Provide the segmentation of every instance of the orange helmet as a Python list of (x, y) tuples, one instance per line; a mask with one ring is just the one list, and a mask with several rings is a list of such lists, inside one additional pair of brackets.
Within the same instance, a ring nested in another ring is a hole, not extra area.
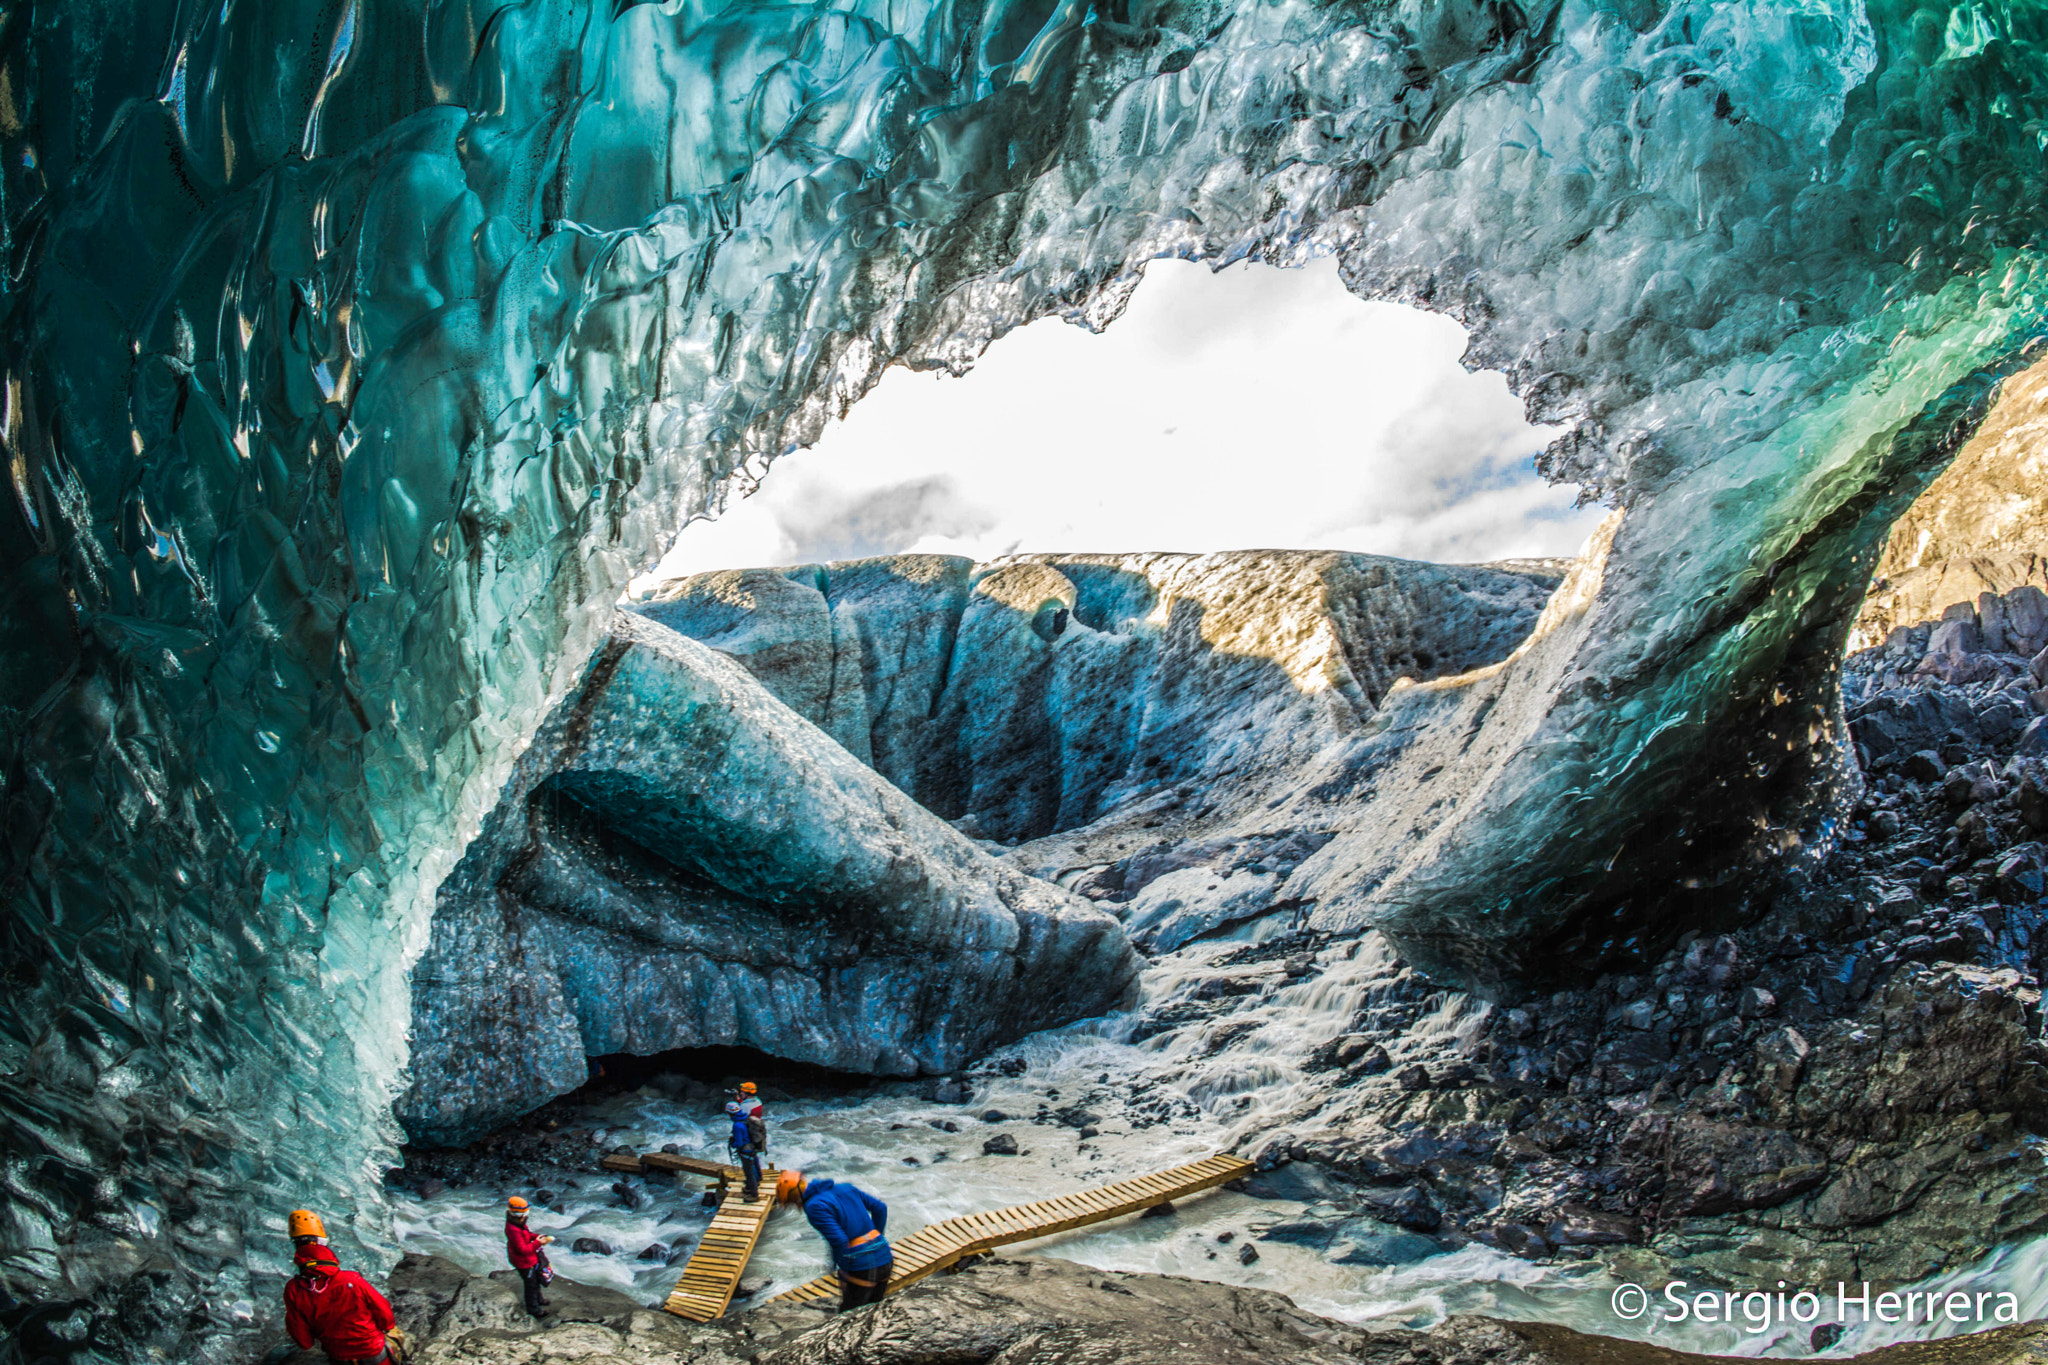
[(521, 1196), (515, 1195), (509, 1198), (507, 1202), (508, 1214), (513, 1215), (524, 1215), (528, 1213), (530, 1208), (528, 1201)]
[(743, 1094), (752, 1095), (758, 1093), (758, 1087), (753, 1081), (745, 1081), (740, 1084), (738, 1088), (739, 1092)]
[(787, 1203), (800, 1198), (806, 1182), (802, 1172), (794, 1169), (785, 1169), (779, 1173), (776, 1185), (776, 1200), (778, 1204)]
[(299, 1209), (291, 1212), (288, 1217), (288, 1231), (291, 1238), (314, 1237), (325, 1238), (327, 1235), (322, 1221), (318, 1215), (309, 1210)]

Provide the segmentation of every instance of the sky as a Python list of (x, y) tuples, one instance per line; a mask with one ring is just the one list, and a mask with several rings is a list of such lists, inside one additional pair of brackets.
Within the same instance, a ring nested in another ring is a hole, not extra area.
[(634, 586), (696, 572), (912, 552), (954, 553), (982, 560), (1017, 552), (1209, 551), (1258, 548), (1333, 548), (1448, 562), (1576, 554), (1603, 510), (1573, 507), (1576, 488), (1545, 485), (1532, 460), (1555, 432), (1528, 425), (1498, 372), (1469, 374), (1457, 364), (1466, 334), (1452, 319), (1350, 296), (1327, 258), (1297, 270), (1245, 263), (1218, 273), (1179, 260), (1153, 262), (1123, 316), (1099, 334), (1049, 318), (995, 341), (970, 373), (960, 377), (894, 369), (811, 449), (781, 458), (749, 497), (734, 496), (722, 518), (686, 525), (662, 563)]

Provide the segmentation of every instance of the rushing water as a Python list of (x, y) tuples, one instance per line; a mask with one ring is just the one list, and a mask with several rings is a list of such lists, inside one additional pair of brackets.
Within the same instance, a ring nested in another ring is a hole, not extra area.
[[(1420, 1012), (1389, 1045), (1398, 1065), (1442, 1055), (1471, 1037), (1486, 1007), (1449, 992), (1422, 996), (1376, 937), (1336, 950), (1319, 976), (1290, 983), (1277, 962), (1227, 969), (1261, 981), (1258, 995), (1224, 1017), (1131, 1044), (1135, 1013), (1033, 1036), (998, 1055), (1026, 1061), (1023, 1075), (981, 1078), (968, 1105), (932, 1103), (902, 1086), (860, 1097), (787, 1099), (770, 1102), (771, 1163), (856, 1182), (888, 1202), (896, 1236), (942, 1218), (1037, 1200), (1185, 1162), (1228, 1148), (1248, 1150), (1281, 1120), (1321, 1101), (1340, 1114), (1343, 1096), (1321, 1092), (1300, 1066), (1314, 1048), (1366, 1016), (1407, 1003)], [(1303, 1213), (1305, 1205), (1219, 1190), (1180, 1203), (1172, 1217), (1133, 1216), (1007, 1249), (1006, 1253), (1058, 1256), (1103, 1269), (1183, 1275), (1283, 1293), (1305, 1310), (1350, 1322), (1421, 1328), (1461, 1312), (1562, 1323), (1585, 1331), (1657, 1340), (1683, 1349), (1739, 1355), (1808, 1355), (1812, 1324), (1774, 1319), (1759, 1333), (1750, 1322), (1668, 1324), (1660, 1284), (1642, 1317), (1624, 1321), (1611, 1306), (1619, 1282), (1597, 1263), (1530, 1263), (1475, 1244), (1400, 1266), (1337, 1265), (1312, 1248), (1258, 1238), (1259, 1231)], [(624, 1208), (611, 1189), (618, 1175), (597, 1171), (545, 1176), (557, 1197), (533, 1225), (558, 1237), (552, 1260), (561, 1275), (658, 1303), (681, 1268), (635, 1256), (651, 1243), (694, 1245), (710, 1215), (697, 1180), (636, 1179), (654, 1198), (642, 1211)], [(407, 1250), (442, 1254), (475, 1270), (503, 1269), (502, 1206), (506, 1191), (471, 1185), (424, 1198), (394, 1195), (398, 1232)], [(725, 1117), (710, 1105), (694, 1109), (653, 1088), (593, 1102), (586, 1111), (604, 1147), (661, 1148), (724, 1161)], [(2023, 1320), (2048, 1316), (2048, 1238), (1995, 1252), (1981, 1265), (1915, 1286), (1928, 1291), (2011, 1289), (2019, 1295)], [(785, 1210), (770, 1221), (747, 1274), (772, 1280), (771, 1295), (828, 1270), (824, 1245), (799, 1215)], [(1147, 1009), (1170, 1006), (1219, 973), (1219, 962), (1258, 933), (1252, 928), (1230, 940), (1196, 945), (1153, 964), (1144, 983)], [(1946, 1322), (1851, 1325), (1831, 1355), (1968, 1330)], [(1035, 1115), (1072, 1106), (1101, 1115), (1096, 1138)], [(983, 1142), (1002, 1132), (1017, 1138), (1019, 1156), (984, 1155)], [(578, 1237), (600, 1238), (617, 1249), (611, 1256), (573, 1252)], [(1818, 1321), (1835, 1320), (1832, 1284)]]

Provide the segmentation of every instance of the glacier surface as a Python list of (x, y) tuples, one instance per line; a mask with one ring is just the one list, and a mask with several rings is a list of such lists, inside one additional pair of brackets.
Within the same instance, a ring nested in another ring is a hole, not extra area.
[(1502, 368), (1537, 420), (1569, 424), (1544, 466), (1626, 509), (1525, 649), (1481, 678), (1401, 690), (1383, 722), (1432, 734), (1389, 760), (1438, 774), (1429, 806), (1394, 793), (1320, 854), (1326, 925), (1381, 924), (1417, 962), (1455, 981), (1500, 987), (1613, 959), (1741, 901), (1746, 886), (1825, 840), (1846, 790), (1835, 679), (1842, 640), (1883, 532), (1977, 422), (2001, 378), (2034, 362), (2042, 323), (2044, 7), (1836, 0), (1267, 3), (894, 0), (788, 5), (592, 0), (250, 0), (12, 5), (0, 18), (0, 425), (11, 496), (0, 503), (0, 780), (6, 815), (0, 1275), (16, 1294), (132, 1299), (120, 1355), (198, 1350), (272, 1312), (286, 1207), (322, 1206), (350, 1255), (391, 1253), (379, 1183), (406, 1061), (407, 970), (422, 948), (434, 890), (487, 813), (521, 748), (606, 630), (611, 602), (674, 524), (815, 431), (894, 362), (961, 369), (1002, 332), (1040, 315), (1106, 325), (1154, 257), (1289, 262), (1332, 251), (1353, 291), (1451, 312), (1472, 331), (1471, 363)]

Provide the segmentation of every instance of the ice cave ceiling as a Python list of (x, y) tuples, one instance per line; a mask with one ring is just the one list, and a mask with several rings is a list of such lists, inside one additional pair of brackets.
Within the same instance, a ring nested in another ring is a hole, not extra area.
[[(1740, 879), (1826, 837), (1839, 760), (1832, 672), (1875, 547), (2041, 335), (2048, 14), (2040, 6), (1795, 0), (1392, 3), (923, 0), (805, 5), (465, 0), (173, 0), (127, 5), (16, 3), (0, 15), (0, 414), (11, 495), (0, 512), (0, 799), (5, 799), (0, 1104), (8, 1163), (0, 1270), (16, 1289), (77, 1293), (156, 1273), (165, 1339), (243, 1319), (285, 1252), (258, 1212), (317, 1199), (372, 1250), (388, 1247), (377, 1188), (405, 1057), (406, 977), (432, 898), (546, 707), (575, 681), (628, 574), (652, 560), (682, 511), (713, 507), (731, 470), (803, 441), (892, 361), (955, 367), (1035, 315), (1107, 323), (1150, 259), (1339, 256), (1353, 291), (1453, 312), (1542, 420), (1572, 424), (1546, 463), (1628, 510), (1527, 649), (1476, 683), (1409, 688), (1382, 716), (1434, 737), (1389, 760), (1441, 769), (1431, 798), (1362, 796), (1359, 829), (1324, 850), (1323, 924), (1383, 923), (1416, 961), (1453, 980), (1508, 987), (1628, 948), (1652, 891), (1681, 876), (1697, 896), (1678, 920), (1731, 912)], [(1284, 453), (1261, 451), (1245, 478), (1284, 478)]]

